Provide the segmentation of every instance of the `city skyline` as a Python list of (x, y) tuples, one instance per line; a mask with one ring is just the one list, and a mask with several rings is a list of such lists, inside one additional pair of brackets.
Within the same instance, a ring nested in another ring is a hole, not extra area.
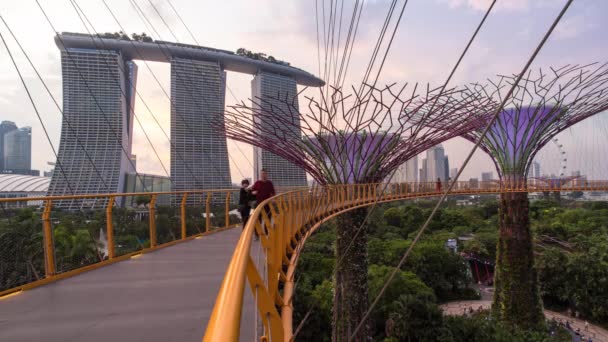
[[(201, 3), (199, 10), (183, 13), (185, 21), (203, 45), (232, 50), (243, 47), (277, 56), (307, 70), (316, 71), (316, 40), (314, 30), (314, 13), (301, 1), (282, 5), (279, 20), (267, 20), (276, 17), (271, 0), (267, 6), (255, 6), (256, 10), (263, 9), (258, 17), (251, 21), (243, 20), (253, 8), (250, 4), (219, 4), (220, 8), (208, 9)], [(397, 37), (395, 47), (388, 60), (380, 82), (403, 81), (442, 82), (452, 63), (444, 63), (445, 56), (456, 56), (475, 19), (481, 15), (487, 2), (436, 0), (412, 5), (420, 16), (410, 18)], [(518, 52), (531, 47), (560, 6), (550, 1), (504, 1), (498, 8), (452, 81), (454, 85), (470, 81), (478, 81), (498, 73), (512, 73), (521, 67), (524, 57), (517, 57)], [(603, 31), (607, 4), (584, 2), (573, 5), (540, 57), (535, 66), (600, 61), (606, 54), (606, 44), (596, 44), (606, 40)], [(53, 48), (52, 35), (40, 14), (24, 4), (6, 4), (1, 8), (9, 24), (13, 25), (42, 75), (49, 83), (56, 98), (61, 98), (59, 53)], [(607, 165), (596, 147), (602, 131), (608, 127), (606, 113), (588, 120), (561, 134), (560, 138), (570, 158), (567, 173), (577, 169), (595, 179), (606, 175)], [(22, 117), (37, 133), (41, 130), (9, 63), (2, 63), (0, 85), (4, 90), (0, 100), (4, 115), (2, 119), (15, 120)], [(144, 71), (140, 62), (136, 62), (140, 69), (141, 92), (165, 128), (169, 126), (169, 102), (161, 98), (159, 88), (152, 85), (150, 71)], [(133, 153), (138, 155), (138, 171), (163, 175), (163, 170), (140, 130), (136, 126), (133, 136)], [(244, 144), (228, 141), (228, 150), (232, 160), (230, 170), (233, 179), (252, 176), (252, 148)], [(85, 32), (70, 4), (49, 1), (48, 10), (52, 20), (59, 24), (57, 30)], [(230, 75), (227, 80), (231, 91), (226, 94), (226, 105), (249, 98), (251, 78), (244, 75)], [(52, 141), (57, 149), (60, 133), (60, 116), (46, 96), (38, 95), (44, 119), (48, 126)], [(100, 4), (83, 4), (83, 10), (89, 14), (99, 13), (92, 22), (98, 32), (114, 32), (120, 30)], [(33, 137), (33, 168), (45, 170), (47, 161), (52, 161), (50, 147), (42, 136)], [(443, 144), (450, 152), (450, 164), (459, 166), (472, 145), (458, 138)], [(479, 176), (478, 169), (495, 170), (488, 157), (479, 151), (462, 174), (462, 180)], [(134, 12), (126, 5), (117, 5), (122, 11), (119, 17), (128, 32), (150, 32), (141, 22), (125, 20)], [(213, 11), (221, 10), (226, 5), (233, 13), (234, 25), (218, 32), (218, 19), (213, 17)], [(373, 23), (383, 16), (383, 4), (371, 2), (366, 8), (361, 23)], [(362, 36), (358, 49), (353, 53), (352, 70), (363, 69), (370, 46), (364, 45)], [(140, 101), (136, 100), (135, 111), (142, 116), (146, 129), (154, 136), (161, 136)], [(548, 146), (537, 156), (548, 171), (559, 168), (559, 162), (552, 162), (552, 146)], [(152, 63), (151, 67), (159, 76), (163, 84), (168, 84), (169, 74), (167, 66)], [(154, 141), (162, 160), (169, 164), (169, 142)], [(16, 56), (31, 86), (39, 89), (31, 71), (25, 67), (23, 56)], [(427, 43), (440, 33), (455, 43), (442, 46), (433, 46)], [(174, 17), (170, 22), (181, 41), (192, 43)], [(429, 20), (433, 20), (433, 29), (428, 34), (428, 40), (420, 40), (415, 33), (427, 27)], [(21, 23), (17, 18), (26, 13), (41, 17), (40, 22)], [(514, 13), (518, 16), (515, 32), (501, 28), (505, 22), (511, 23)], [(163, 40), (172, 40), (157, 17), (153, 22), (159, 27)], [(597, 160), (602, 165), (591, 168), (585, 163), (586, 158)], [(354, 72), (345, 83), (356, 83), (360, 76)], [(420, 46), (420, 52), (406, 52), (405, 46)], [(595, 44), (576, 39), (586, 33)], [(193, 12), (205, 13), (206, 20), (197, 20)], [(185, 8), (185, 2), (175, 1), (176, 8)], [(296, 47), (289, 43), (296, 39), (302, 43)], [(166, 15), (170, 15), (169, 9), (159, 5)], [(268, 27), (264, 30), (253, 30), (249, 27)], [(1, 62), (8, 62), (6, 55), (1, 54)], [(36, 29), (23, 29), (27, 25), (33, 25)], [(508, 39), (512, 33), (518, 39)], [(403, 64), (417, 67), (402, 68)], [(153, 10), (145, 8), (151, 16)], [(372, 36), (375, 32), (363, 33)]]

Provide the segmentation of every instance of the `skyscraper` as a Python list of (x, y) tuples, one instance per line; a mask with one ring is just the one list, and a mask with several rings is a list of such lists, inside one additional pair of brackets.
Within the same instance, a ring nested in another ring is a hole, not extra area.
[(228, 153), (226, 139), (216, 125), (223, 123), (224, 114), (226, 74), (221, 68), (218, 62), (197, 61), (179, 58), (172, 58), (171, 65), (171, 136), (172, 141), (171, 154), (171, 169), (172, 191), (180, 191), (202, 189), (225, 189), (231, 187), (231, 182)]
[(411, 182), (413, 183), (418, 182), (419, 171), (418, 170), (418, 156), (414, 156), (414, 157), (407, 161), (406, 164), (406, 182)]
[(5, 170), (4, 161), (4, 138), (5, 134), (11, 131), (16, 130), (17, 130), (17, 127), (14, 122), (8, 121), (2, 121), (0, 124), (0, 172), (4, 170)]
[(31, 127), (22, 127), (22, 128), (10, 131), (4, 134), (3, 154), (4, 164), (4, 170), (17, 170), (22, 171), (31, 170)]
[(449, 159), (447, 155), (446, 155), (444, 159), (444, 175), (443, 180), (446, 181), (450, 178), (449, 173), (450, 168), (449, 167)]
[(427, 160), (428, 159), (424, 158), (422, 160), (422, 166), (420, 169), (419, 181), (422, 183), (428, 182), (429, 181), (427, 178)]
[[(289, 101), (293, 101), (298, 108), (297, 89), (296, 81), (292, 78), (287, 76), (261, 71), (252, 79), (252, 96), (254, 101), (254, 105), (272, 105), (279, 108), (271, 112), (277, 113), (282, 109), (285, 113), (289, 113), (286, 103), (274, 99), (278, 96)], [(306, 186), (306, 175), (303, 169), (280, 157), (270, 152), (254, 146), (254, 178), (259, 180), (259, 174), (262, 168), (267, 169), (270, 178), (273, 182), (275, 186)], [(256, 125), (270, 125), (268, 117), (261, 118), (256, 116), (254, 119)], [(301, 133), (298, 127), (298, 131), (294, 131), (291, 137), (284, 137), (287, 139), (294, 137), (300, 137)], [(296, 113), (293, 117), (287, 119), (300, 121)]]
[[(61, 50), (63, 86), (63, 120), (56, 166), (48, 191), (49, 195), (56, 196), (75, 194), (90, 194), (122, 192), (131, 154), (134, 92), (137, 68), (133, 61), (125, 60), (120, 52), (115, 51), (74, 48)], [(56, 204), (65, 208), (73, 208), (103, 205), (103, 203), (94, 201), (67, 201)], [(85, 145), (88, 157), (84, 152)]]
[(440, 178), (443, 181), (447, 180), (446, 175), (447, 175), (446, 168), (446, 159), (444, 149), (441, 144), (431, 148), (427, 150), (426, 155), (427, 159), (426, 166), (426, 177), (427, 181), (435, 181)]
[(493, 178), (493, 172), (489, 171), (491, 172), (482, 172), (481, 175), (481, 181), (484, 182), (488, 182), (492, 180)]

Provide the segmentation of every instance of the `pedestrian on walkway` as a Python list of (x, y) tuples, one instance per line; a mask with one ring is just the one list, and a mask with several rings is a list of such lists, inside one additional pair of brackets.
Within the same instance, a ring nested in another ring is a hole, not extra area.
[(437, 178), (436, 185), (436, 192), (441, 192), (442, 185), (441, 183), (441, 179), (439, 178)]
[(250, 202), (255, 200), (255, 196), (253, 196), (249, 187), (250, 183), (248, 179), (243, 179), (241, 183), (241, 187), (239, 195), (239, 205), (238, 210), (241, 216), (242, 221), (243, 225), (243, 230), (250, 216), (251, 207)]
[[(269, 198), (270, 198), (276, 195), (275, 189), (272, 181), (268, 179), (268, 173), (266, 169), (261, 169), (260, 179), (256, 181), (251, 189), (252, 190), (252, 194), (256, 196), (257, 206)], [(267, 215), (269, 220), (272, 220), (270, 207), (267, 203), (263, 208)], [(262, 220), (262, 216), (260, 216), (260, 220)]]

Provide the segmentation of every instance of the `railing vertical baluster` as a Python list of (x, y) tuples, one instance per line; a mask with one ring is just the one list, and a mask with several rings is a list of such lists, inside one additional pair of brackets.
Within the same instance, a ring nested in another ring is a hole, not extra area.
[(150, 201), (149, 206), (149, 220), (150, 248), (156, 247), (157, 243), (156, 223), (155, 220), (155, 206), (157, 194), (153, 194)]
[(55, 260), (55, 255), (53, 237), (51, 224), (50, 217), (51, 216), (52, 200), (46, 200), (44, 210), (42, 214), (43, 230), (44, 247), (45, 257), (45, 273), (47, 278), (56, 275)]
[(115, 200), (115, 196), (110, 196), (108, 202), (106, 209), (106, 232), (107, 242), (108, 258), (113, 259), (115, 255), (114, 233), (112, 211)]
[(211, 230), (211, 216), (210, 218), (211, 213), (210, 208), (211, 196), (211, 192), (208, 192), (207, 194), (206, 205), (206, 224), (205, 231), (208, 232)]
[(180, 220), (181, 228), (181, 238), (182, 240), (186, 239), (187, 235), (187, 218), (186, 214), (187, 214), (186, 210), (186, 206), (188, 194), (184, 193), (182, 197), (180, 208), (181, 216)]
[(229, 215), (230, 209), (230, 202), (231, 194), (229, 191), (226, 196), (225, 209), (225, 227), (231, 226), (230, 225), (230, 219)]

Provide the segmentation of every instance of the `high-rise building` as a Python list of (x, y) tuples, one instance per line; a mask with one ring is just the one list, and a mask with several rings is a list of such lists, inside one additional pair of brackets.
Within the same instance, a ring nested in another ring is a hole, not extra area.
[(177, 191), (211, 189), (225, 189), (231, 187), (231, 181), (226, 138), (217, 127), (223, 122), (224, 115), (226, 75), (218, 62), (210, 62), (173, 58), (171, 62), (171, 137), (172, 141), (171, 154), (171, 170), (172, 190)]
[(493, 172), (489, 171), (491, 172), (482, 172), (481, 175), (481, 181), (484, 182), (488, 182), (492, 180), (493, 178)]
[(419, 171), (418, 170), (418, 156), (414, 156), (414, 157), (407, 161), (406, 164), (406, 180), (404, 181), (414, 183), (418, 182)]
[[(131, 157), (134, 93), (138, 67), (131, 61), (125, 59), (119, 51), (72, 48), (61, 50), (63, 86), (63, 120), (56, 166), (48, 191), (49, 195), (93, 194), (122, 192)], [(92, 207), (103, 205), (103, 201), (70, 201), (58, 202), (57, 205), (66, 208)], [(86, 155), (82, 146), (86, 146)]]
[(458, 173), (458, 168), (451, 168), (450, 171), (450, 176), (449, 176), (452, 180), (456, 179), (456, 177)]
[[(406, 182), (407, 170), (407, 164), (403, 163), (395, 170), (393, 176), (392, 174), (392, 179), (390, 179), (391, 184), (392, 183), (402, 183)], [(391, 176), (390, 173), (385, 181), (389, 182), (388, 181)]]
[(4, 134), (3, 155), (4, 163), (4, 170), (31, 170), (31, 127), (24, 127), (14, 130), (12, 130)]
[[(272, 104), (275, 108), (272, 112), (276, 113), (280, 112), (289, 113), (290, 110), (284, 100), (280, 101), (276, 99), (278, 94), (281, 99), (286, 99), (290, 102), (294, 103), (297, 110), (298, 105), (296, 81), (291, 77), (263, 71), (259, 71), (252, 81), (252, 95), (255, 106), (261, 105), (263, 106)], [(280, 157), (270, 152), (254, 146), (254, 179), (259, 179), (260, 172), (263, 168), (267, 170), (270, 178), (274, 182), (275, 187), (280, 186), (286, 187), (295, 186), (306, 186), (306, 175), (303, 169)], [(271, 122), (272, 118), (265, 116), (263, 117), (254, 117), (255, 125), (272, 125), (277, 123)], [(301, 132), (298, 125), (295, 125), (297, 131), (290, 132), (286, 139), (301, 138)], [(295, 112), (293, 117), (287, 119), (300, 121)]]
[(447, 181), (446, 162), (445, 152), (443, 147), (441, 144), (431, 148), (426, 151), (426, 157), (427, 162), (426, 169), (427, 175), (426, 177), (427, 181), (435, 181), (440, 178), (443, 181)]
[(17, 127), (15, 123), (10, 121), (2, 121), (0, 124), (0, 171), (3, 171), (5, 169), (4, 162), (4, 138), (5, 134), (11, 131), (16, 130), (17, 130)]
[(421, 183), (424, 183), (429, 181), (427, 178), (427, 160), (428, 159), (424, 158), (422, 160), (422, 166), (420, 169), (419, 179)]
[(444, 175), (443, 180), (446, 181), (448, 180), (450, 176), (449, 175), (449, 169), (450, 171), (449, 164), (449, 159), (447, 155), (446, 155), (444, 159)]

